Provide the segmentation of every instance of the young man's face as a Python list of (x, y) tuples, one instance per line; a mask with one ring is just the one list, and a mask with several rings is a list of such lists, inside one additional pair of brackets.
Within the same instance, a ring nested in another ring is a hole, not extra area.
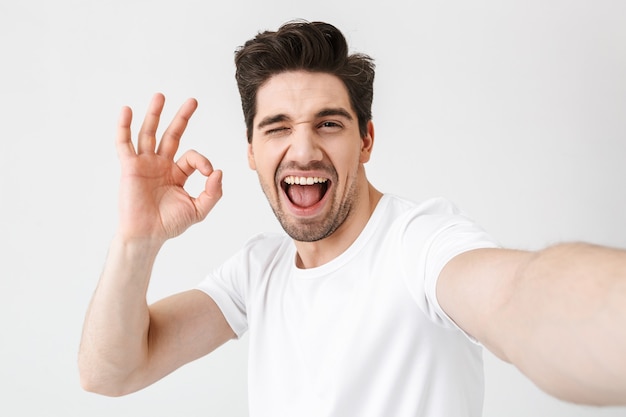
[(275, 75), (260, 88), (257, 94), (257, 113), (254, 119), (252, 141), (248, 149), (249, 166), (257, 172), (261, 185), (277, 218), (287, 233), (295, 240), (309, 242), (320, 240), (332, 234), (350, 215), (357, 206), (360, 195), (368, 190), (362, 164), (368, 162), (373, 142), (373, 129), (370, 122), (368, 135), (362, 139), (359, 133), (357, 117), (351, 107), (347, 90), (339, 78), (329, 74), (295, 71)]

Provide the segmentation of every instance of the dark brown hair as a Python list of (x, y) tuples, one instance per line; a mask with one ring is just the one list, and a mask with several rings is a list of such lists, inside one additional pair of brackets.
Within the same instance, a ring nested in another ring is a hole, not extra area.
[(300, 20), (285, 23), (276, 31), (259, 32), (256, 36), (235, 51), (236, 79), (241, 99), (243, 112), (248, 134), (248, 142), (252, 141), (253, 121), (256, 114), (256, 98), (258, 89), (272, 76), (282, 72), (301, 70), (327, 73), (337, 76), (346, 86), (353, 109), (357, 115), (361, 137), (367, 135), (367, 124), (372, 118), (371, 112), (375, 66), (372, 58), (363, 54), (349, 54), (348, 46), (345, 37), (337, 28), (330, 24), (322, 22), (308, 22)]

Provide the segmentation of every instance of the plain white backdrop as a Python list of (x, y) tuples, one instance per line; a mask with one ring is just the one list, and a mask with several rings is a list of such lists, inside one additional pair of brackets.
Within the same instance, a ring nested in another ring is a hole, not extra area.
[[(626, 248), (626, 3), (618, 0), (476, 1), (319, 1), (302, 3), (287, 0), (210, 2), (206, 1), (91, 0), (19, 1), (0, 0), (0, 243), (0, 414), (31, 416), (246, 416), (246, 339), (226, 344), (213, 354), (188, 365), (145, 390), (122, 398), (107, 398), (81, 391), (75, 359), (84, 315), (116, 224), (118, 165), (112, 140), (120, 106), (131, 105), (139, 122), (154, 91), (164, 92), (167, 121), (187, 97), (196, 97), (201, 104), (180, 146), (204, 152), (224, 173), (224, 197), (207, 220), (165, 246), (157, 262), (149, 295), (152, 300), (196, 285), (208, 271), (234, 252), (252, 233), (279, 228), (259, 188), (255, 174), (247, 168), (245, 130), (234, 78), (233, 51), (260, 30), (273, 29), (290, 19), (324, 20), (339, 26), (355, 51), (369, 53), (377, 62), (374, 108), (376, 139), (374, 155), (367, 168), (370, 181), (381, 190), (418, 200), (440, 195), (452, 199), (508, 248), (537, 249), (559, 241), (581, 240)], [(626, 408), (593, 408), (564, 403), (544, 394), (514, 368), (485, 353), (486, 381), (485, 416), (626, 416)], [(191, 177), (190, 191), (198, 192), (202, 179)]]

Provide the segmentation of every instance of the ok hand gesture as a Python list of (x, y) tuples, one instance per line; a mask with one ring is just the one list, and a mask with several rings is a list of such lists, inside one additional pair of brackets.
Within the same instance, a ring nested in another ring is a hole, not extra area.
[[(191, 98), (183, 104), (166, 130), (157, 146), (156, 132), (165, 100), (163, 94), (155, 94), (151, 102), (139, 133), (136, 149), (132, 141), (131, 132), (132, 111), (128, 106), (122, 109), (118, 124), (116, 143), (117, 152), (121, 163), (121, 178), (119, 200), (119, 221), (118, 234), (125, 239), (148, 239), (159, 244), (180, 234), (193, 224), (202, 221), (222, 196), (221, 171), (214, 170), (209, 160), (194, 150), (186, 151), (177, 161), (173, 160), (179, 146), (179, 142), (191, 116), (197, 108), (197, 101)], [(184, 189), (185, 182), (196, 170), (206, 177), (205, 189), (196, 197), (190, 196)]]

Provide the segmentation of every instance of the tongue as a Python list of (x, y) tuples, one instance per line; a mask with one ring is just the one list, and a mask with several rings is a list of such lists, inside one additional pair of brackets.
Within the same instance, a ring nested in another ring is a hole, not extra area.
[(323, 196), (323, 193), (321, 184), (315, 184), (311, 185), (292, 185), (287, 188), (287, 194), (292, 203), (297, 206), (302, 207), (310, 207), (320, 201)]

